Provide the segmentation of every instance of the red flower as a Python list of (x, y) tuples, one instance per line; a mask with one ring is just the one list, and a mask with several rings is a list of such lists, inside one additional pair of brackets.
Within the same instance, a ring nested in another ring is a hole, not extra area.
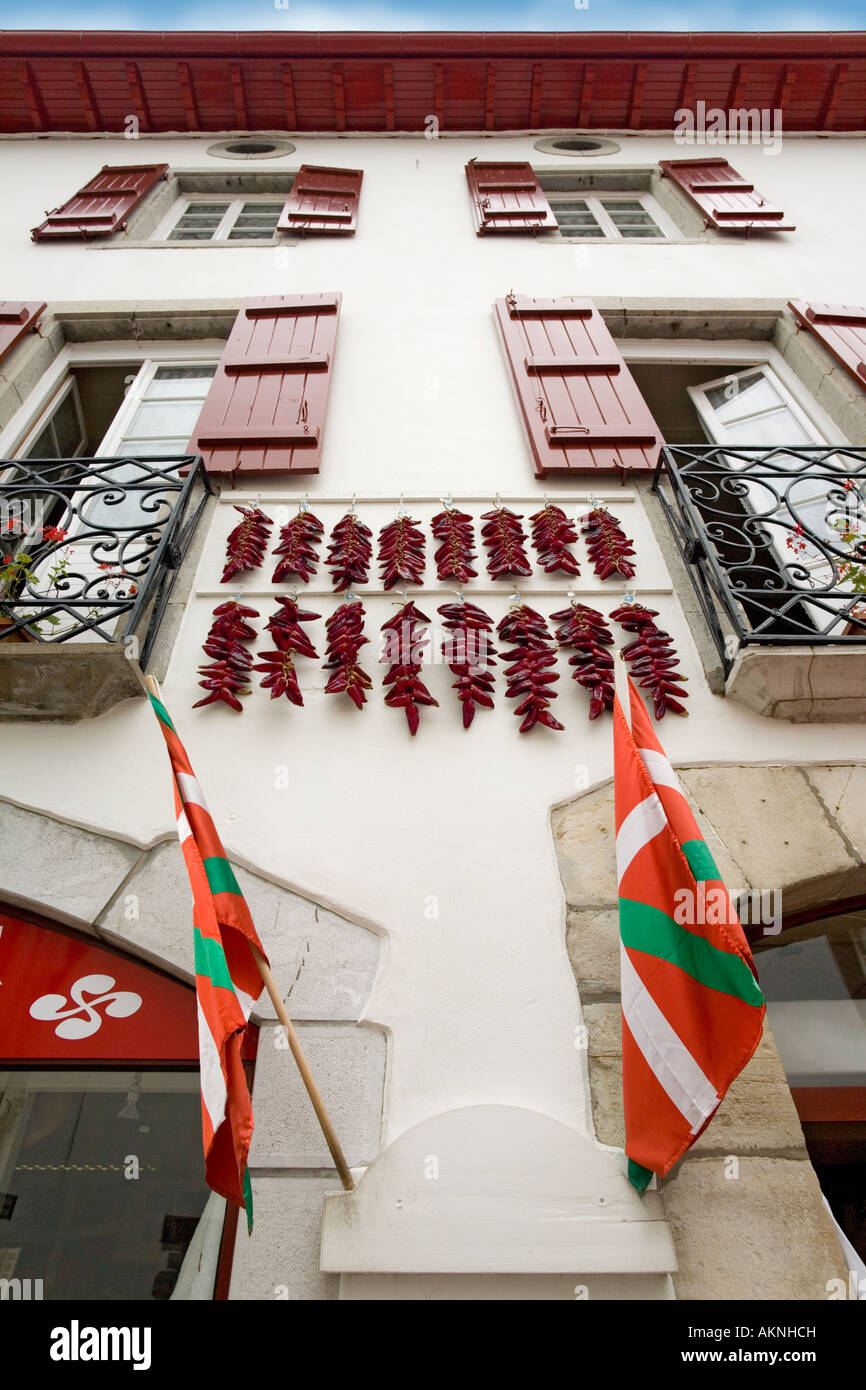
[(63, 541), (66, 537), (68, 532), (60, 527), (50, 526), (42, 529), (42, 538), (43, 542), (48, 541)]

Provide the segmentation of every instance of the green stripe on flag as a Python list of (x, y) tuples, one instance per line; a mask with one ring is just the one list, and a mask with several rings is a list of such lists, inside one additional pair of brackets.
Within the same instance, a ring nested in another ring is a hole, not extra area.
[(167, 711), (161, 701), (151, 694), (148, 695), (153, 708), (159, 719), (170, 731), (176, 732)]
[(681, 846), (693, 875), (696, 881), (703, 881), (712, 879), (721, 881), (719, 871), (705, 842), (699, 839), (684, 842)]
[(215, 895), (219, 893), (230, 893), (242, 896), (241, 890), (231, 866), (227, 859), (220, 856), (215, 856), (202, 859), (211, 891)]
[(720, 950), (703, 938), (681, 926), (665, 913), (650, 905), (619, 898), (621, 938), (625, 946), (673, 964), (704, 986), (738, 998), (750, 1005), (759, 1007), (764, 1003), (762, 993), (749, 967), (739, 954)]
[(629, 1181), (639, 1194), (643, 1195), (654, 1175), (653, 1171), (637, 1163), (636, 1161), (628, 1158), (628, 1177)]
[(248, 1234), (251, 1235), (253, 1228), (253, 1197), (248, 1166), (245, 1166), (242, 1185), (246, 1213), (248, 1226)]
[(214, 938), (204, 936), (197, 927), (194, 931), (194, 957), (196, 974), (207, 977), (215, 987), (222, 987), (234, 992), (234, 987), (222, 944)]

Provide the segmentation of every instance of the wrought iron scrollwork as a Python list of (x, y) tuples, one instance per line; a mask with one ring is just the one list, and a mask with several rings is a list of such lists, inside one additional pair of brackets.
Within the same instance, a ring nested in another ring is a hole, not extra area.
[(16, 632), (29, 640), (61, 642), (98, 639), (121, 643), (137, 635), (142, 665), (146, 662), (179, 566), (212, 489), (200, 456), (182, 456), (7, 460), (0, 465), (0, 639)]
[(738, 645), (751, 643), (790, 644), (856, 643), (866, 641), (866, 449), (848, 446), (797, 446), (768, 448), (759, 446), (663, 446), (653, 483), (727, 672)]

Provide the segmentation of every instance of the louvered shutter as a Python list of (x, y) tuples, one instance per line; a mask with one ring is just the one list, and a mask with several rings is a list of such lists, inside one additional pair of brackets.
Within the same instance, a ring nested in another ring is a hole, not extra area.
[(302, 165), (294, 181), (291, 192), (278, 222), (278, 229), (298, 233), (311, 234), (352, 234), (356, 230), (363, 171), (316, 166)]
[(0, 301), (0, 361), (4, 358), (27, 331), (35, 325), (46, 306), (45, 303), (33, 302)]
[(475, 225), (478, 236), (493, 233), (519, 233), (555, 230), (558, 225), (545, 195), (530, 164), (526, 162), (498, 163), (484, 163), (474, 162), (466, 165), (466, 174), (470, 192)]
[(539, 299), (513, 296), (495, 301), (495, 318), (510, 372), (514, 392), (538, 476), (654, 469), (663, 438), (598, 309), (591, 300), (574, 298)]
[(190, 443), (190, 450), (203, 456), (208, 471), (213, 474), (253, 473), (258, 476), (318, 472), (341, 298), (335, 293), (256, 298), (243, 301)]
[(155, 165), (107, 166), (67, 202), (46, 217), (46, 221), (32, 231), (32, 240), (37, 241), (64, 238), (87, 238), (110, 235), (125, 225), (127, 217), (168, 170), (168, 164)]
[(839, 362), (848, 369), (861, 385), (866, 384), (866, 307), (805, 302), (796, 300), (788, 303), (800, 324), (810, 329)]
[(704, 215), (706, 223), (721, 230), (742, 231), (763, 230), (767, 231), (796, 230), (792, 224), (784, 222), (784, 212), (772, 205), (722, 157), (659, 162), (662, 174), (672, 178)]

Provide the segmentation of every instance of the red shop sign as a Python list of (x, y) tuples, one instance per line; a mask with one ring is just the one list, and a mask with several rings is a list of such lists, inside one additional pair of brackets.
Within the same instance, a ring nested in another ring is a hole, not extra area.
[(170, 1061), (198, 1063), (197, 1016), (194, 990), (132, 959), (77, 936), (39, 926), (0, 910), (0, 1057), (6, 1060), (98, 1061)]

